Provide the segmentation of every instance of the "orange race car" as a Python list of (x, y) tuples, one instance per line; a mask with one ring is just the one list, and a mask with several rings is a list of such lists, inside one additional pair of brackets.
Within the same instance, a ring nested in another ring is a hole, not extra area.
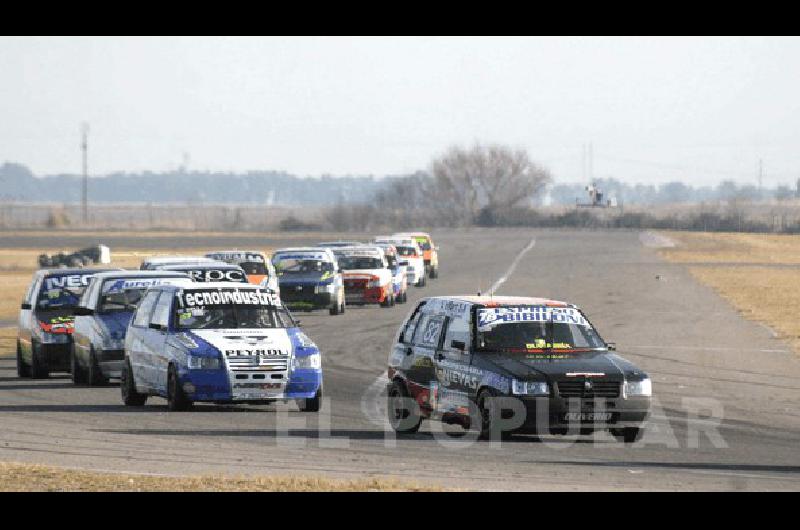
[(422, 249), (426, 271), (431, 279), (437, 278), (439, 274), (438, 247), (433, 242), (429, 234), (424, 232), (405, 232), (396, 234), (392, 237), (410, 237), (416, 240)]

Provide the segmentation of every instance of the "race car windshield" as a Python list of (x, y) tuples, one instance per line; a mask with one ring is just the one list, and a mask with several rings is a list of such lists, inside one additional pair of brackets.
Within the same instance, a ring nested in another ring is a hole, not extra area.
[(525, 307), (486, 308), (478, 310), (478, 325), (477, 344), (479, 349), (490, 351), (504, 350), (509, 351), (591, 349), (604, 348), (605, 344), (588, 322), (578, 310), (529, 306)]
[(146, 290), (146, 287), (139, 289), (132, 288), (119, 291), (102, 294), (98, 304), (98, 313), (102, 314), (123, 311), (134, 311)]
[(263, 262), (240, 262), (238, 265), (244, 270), (245, 274), (250, 275), (267, 275), (267, 271), (266, 266)]
[(426, 251), (431, 250), (431, 246), (430, 242), (426, 239), (422, 238), (418, 238), (417, 240), (424, 251)]
[(86, 287), (85, 285), (75, 286), (58, 285), (49, 280), (58, 280), (58, 278), (48, 278), (43, 285), (39, 292), (37, 300), (37, 308), (42, 310), (53, 309), (71, 309), (76, 308)]
[(277, 270), (280, 275), (289, 274), (297, 274), (320, 273), (329, 272), (333, 271), (333, 264), (327, 261), (311, 259), (287, 259), (278, 261), (275, 265)]
[(382, 261), (378, 258), (358, 256), (340, 256), (338, 260), (341, 269), (346, 270), (378, 269), (383, 268)]
[(417, 255), (416, 249), (413, 247), (397, 246), (397, 252), (399, 256), (413, 257)]
[(189, 308), (177, 308), (175, 318), (178, 329), (188, 330), (193, 329), (269, 329), (293, 327), (294, 323), (290, 315), (285, 309), (274, 306), (232, 305), (220, 305)]

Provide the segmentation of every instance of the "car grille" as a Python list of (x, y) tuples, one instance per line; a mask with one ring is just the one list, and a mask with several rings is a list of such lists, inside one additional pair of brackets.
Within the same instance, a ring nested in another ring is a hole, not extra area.
[(289, 358), (285, 357), (278, 359), (270, 359), (257, 356), (230, 356), (226, 358), (230, 369), (235, 372), (240, 371), (256, 371), (279, 372), (288, 370)]
[(367, 286), (368, 280), (346, 280), (344, 283), (346, 293), (351, 292), (357, 292), (365, 290)]
[(592, 398), (596, 397), (609, 398), (617, 398), (620, 394), (620, 383), (611, 381), (591, 381), (591, 389), (585, 388), (585, 380), (573, 380), (569, 381), (560, 381), (556, 383), (559, 395), (564, 398)]
[(281, 297), (282, 300), (287, 302), (296, 301), (302, 301), (307, 299), (315, 294), (315, 285), (285, 285), (280, 287)]

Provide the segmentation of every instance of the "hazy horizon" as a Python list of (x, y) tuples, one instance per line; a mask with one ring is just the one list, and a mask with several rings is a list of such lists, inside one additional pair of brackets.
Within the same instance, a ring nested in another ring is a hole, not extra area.
[(4, 37), (0, 39), (0, 96), (5, 104), (0, 125), (0, 160), (26, 165), (37, 175), (80, 172), (80, 123), (90, 123), (90, 171), (94, 176), (107, 173), (175, 170), (188, 159), (188, 170), (213, 171), (281, 170), (302, 176), (403, 174), (427, 168), (430, 159), (453, 144), (500, 143), (527, 149), (533, 158), (550, 169), (557, 183), (583, 181), (583, 144), (593, 144), (594, 177), (653, 184), (679, 179), (695, 185), (714, 185), (724, 179), (756, 184), (759, 157), (764, 160), (764, 186), (792, 185), (800, 175), (800, 152), (796, 147), (796, 133), (800, 128), (800, 70), (796, 67), (800, 46), (798, 38), (91, 38), (44, 38)]

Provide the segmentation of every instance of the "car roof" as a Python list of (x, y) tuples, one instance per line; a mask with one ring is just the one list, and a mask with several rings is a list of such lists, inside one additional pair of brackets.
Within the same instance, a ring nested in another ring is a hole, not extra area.
[(162, 270), (166, 271), (173, 270), (171, 271), (194, 270), (242, 270), (242, 268), (238, 265), (233, 264), (220, 261), (216, 261), (212, 262), (204, 262), (168, 265), (165, 265)]
[[(204, 256), (209, 257), (213, 255), (230, 255), (243, 256), (256, 254), (259, 255), (266, 256), (266, 253), (264, 251), (252, 250), (216, 250), (214, 251), (206, 252)], [(210, 259), (216, 259), (215, 257)]]
[(538, 297), (512, 296), (464, 295), (456, 295), (454, 296), (443, 296), (431, 297), (426, 300), (447, 300), (455, 302), (464, 302), (475, 305), (492, 305), (496, 306), (529, 305), (547, 305), (551, 306), (577, 308), (576, 304), (546, 298)]
[(160, 277), (181, 278), (188, 278), (188, 276), (182, 273), (176, 271), (160, 270), (120, 270), (118, 271), (109, 271), (95, 274), (94, 277), (102, 279), (144, 278), (151, 277), (162, 278)]
[(332, 252), (332, 249), (328, 247), (287, 247), (285, 248), (277, 249), (273, 252), (273, 256), (278, 253), (299, 252), (316, 252), (328, 254), (328, 253)]
[(246, 289), (253, 290), (258, 289), (265, 290), (265, 288), (258, 285), (248, 283), (230, 282), (191, 282), (191, 284), (181, 285), (180, 288), (187, 289), (185, 288), (198, 289), (215, 289), (219, 288), (230, 289)]
[(109, 271), (120, 271), (125, 270), (120, 268), (100, 268), (96, 269), (92, 268), (80, 268), (74, 267), (72, 268), (56, 268), (40, 269), (36, 271), (37, 275), (46, 277), (48, 276), (82, 274), (96, 274)]

